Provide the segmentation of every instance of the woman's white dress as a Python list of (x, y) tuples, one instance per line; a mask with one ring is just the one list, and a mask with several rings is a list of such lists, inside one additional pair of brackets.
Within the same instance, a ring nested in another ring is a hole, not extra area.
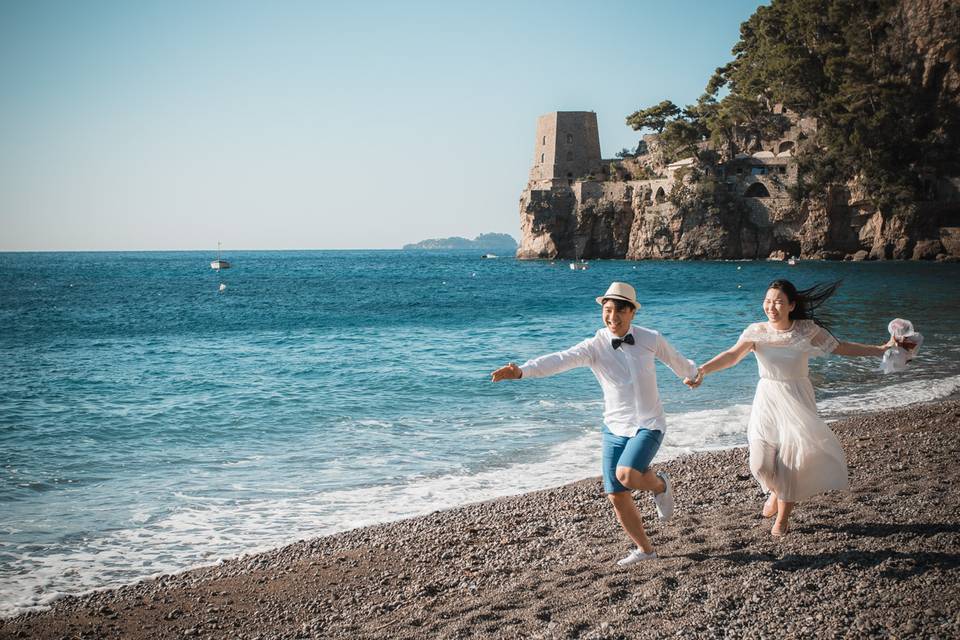
[(847, 465), (841, 445), (831, 430), (818, 416), (814, 392), (808, 373), (808, 358), (830, 354), (839, 344), (831, 334), (810, 320), (796, 320), (790, 328), (782, 331), (771, 328), (766, 322), (752, 324), (741, 334), (740, 341), (754, 342), (760, 377), (748, 426), (751, 471), (765, 491), (774, 491), (780, 500), (800, 501), (825, 491), (849, 489)]

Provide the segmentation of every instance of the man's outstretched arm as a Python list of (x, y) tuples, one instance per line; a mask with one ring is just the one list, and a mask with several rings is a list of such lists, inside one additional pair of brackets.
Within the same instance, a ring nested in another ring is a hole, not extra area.
[(588, 339), (564, 351), (548, 354), (528, 361), (521, 366), (510, 363), (491, 373), (491, 381), (496, 382), (503, 380), (526, 378), (539, 378), (557, 374), (577, 367), (590, 366), (592, 362), (591, 345), (591, 339)]

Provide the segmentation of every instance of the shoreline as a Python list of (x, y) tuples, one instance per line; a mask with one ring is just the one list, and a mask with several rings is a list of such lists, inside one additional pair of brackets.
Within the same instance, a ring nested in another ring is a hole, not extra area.
[(769, 634), (867, 636), (960, 635), (960, 510), (960, 498), (948, 489), (956, 479), (960, 429), (960, 399), (955, 395), (943, 400), (848, 417), (831, 423), (848, 455), (852, 492), (818, 497), (798, 507), (792, 531), (782, 542), (772, 538), (758, 513), (763, 498), (748, 471), (744, 446), (684, 455), (655, 466), (671, 471), (677, 496), (677, 516), (667, 524), (656, 523), (648, 495), (639, 497), (640, 509), (661, 559), (624, 570), (613, 563), (629, 549), (595, 478), (348, 531), (120, 587), (60, 598), (47, 609), (0, 619), (0, 638), (122, 637), (126, 638), (447, 637), (653, 637), (690, 633), (754, 635)]

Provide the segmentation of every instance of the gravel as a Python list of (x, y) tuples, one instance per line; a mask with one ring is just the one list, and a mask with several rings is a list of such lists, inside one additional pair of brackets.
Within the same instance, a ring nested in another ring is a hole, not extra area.
[(748, 471), (745, 448), (680, 457), (663, 465), (672, 475), (678, 514), (667, 524), (658, 523), (649, 495), (636, 495), (660, 559), (620, 570), (613, 562), (630, 550), (595, 477), (553, 489), (461, 507), (393, 523), (358, 529), (119, 588), (59, 600), (49, 609), (0, 620), (0, 638), (228, 638), (265, 640), (295, 638), (760, 638), (764, 637), (883, 638), (960, 638), (960, 498), (955, 488), (960, 449), (960, 401), (950, 400), (857, 417), (832, 424), (848, 454), (852, 493), (824, 495), (798, 506), (785, 539), (769, 536), (770, 521), (759, 516), (763, 498)]

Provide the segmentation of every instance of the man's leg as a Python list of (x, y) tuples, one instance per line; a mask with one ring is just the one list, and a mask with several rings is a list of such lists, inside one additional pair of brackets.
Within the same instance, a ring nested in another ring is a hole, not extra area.
[(618, 466), (616, 470), (616, 476), (619, 482), (632, 490), (650, 491), (655, 494), (659, 494), (666, 490), (665, 482), (651, 470), (649, 468), (642, 472), (630, 467)]
[(645, 553), (650, 553), (654, 550), (644, 530), (641, 516), (629, 489), (608, 494), (608, 498), (612, 504), (618, 521), (631, 540)]
[(666, 472), (655, 473), (648, 468), (658, 450), (663, 438), (663, 432), (658, 430), (642, 429), (626, 443), (617, 463), (616, 476), (618, 483), (633, 490), (651, 491), (659, 518), (663, 523), (672, 517), (674, 510), (674, 500)]
[(614, 509), (618, 521), (628, 536), (644, 553), (652, 552), (652, 546), (645, 533), (641, 516), (632, 497), (630, 488), (621, 484), (618, 478), (618, 462), (631, 438), (614, 435), (604, 426), (602, 433), (603, 448), (602, 465), (604, 490)]

